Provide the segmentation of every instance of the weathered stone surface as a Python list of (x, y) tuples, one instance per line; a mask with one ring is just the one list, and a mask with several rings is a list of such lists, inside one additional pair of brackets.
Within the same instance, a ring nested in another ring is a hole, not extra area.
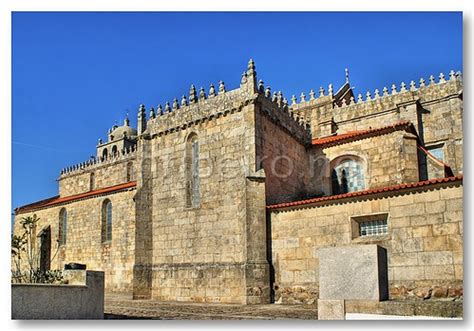
[[(308, 101), (294, 102), (290, 107), (280, 91), (273, 94), (262, 82), (257, 85), (255, 66), (252, 60), (243, 76), (239, 75), (240, 87), (227, 91), (221, 83), (218, 94), (213, 85), (208, 97), (201, 89), (198, 100), (194, 87), (181, 104), (163, 101), (154, 115), (147, 119), (144, 105), (139, 106), (137, 133), (125, 125), (110, 131), (108, 143), (99, 142), (98, 155), (119, 143), (133, 148), (103, 160), (89, 160), (60, 173), (59, 192), (61, 198), (129, 182), (136, 182), (136, 186), (125, 191), (97, 194), (90, 197), (19, 213), (15, 217), (14, 233), (20, 232), (19, 219), (36, 213), (41, 219), (38, 232), (50, 225), (54, 247), (58, 236), (60, 210), (66, 208), (68, 215), (67, 244), (59, 248), (51, 267), (61, 269), (66, 262), (86, 263), (90, 268), (104, 271), (106, 291), (133, 293), (134, 298), (189, 302), (267, 303), (271, 298), (280, 303), (314, 304), (320, 292), (318, 249), (331, 246), (377, 244), (387, 249), (391, 297), (422, 301), (431, 290), (432, 296), (462, 297), (463, 260), (462, 183), (444, 184), (401, 192), (383, 193), (368, 198), (327, 201), (311, 208), (293, 208), (282, 212), (265, 209), (268, 204), (336, 194), (332, 186), (332, 171), (338, 160), (350, 156), (362, 161), (364, 189), (413, 182), (427, 178), (444, 177), (445, 167), (420, 153), (420, 141), (428, 148), (441, 144), (445, 162), (456, 175), (463, 171), (462, 140), (462, 79), (455, 73), (451, 79), (418, 87), (412, 85), (399, 91), (368, 94), (368, 98), (355, 103), (351, 87), (348, 83), (339, 88), (321, 89), (318, 97), (311, 91)], [(329, 145), (312, 145), (312, 139), (393, 125), (402, 120), (409, 121), (413, 126)], [(382, 213), (387, 215), (387, 234), (362, 238), (359, 234), (359, 225), (353, 219)], [(199, 183), (198, 203), (189, 205), (190, 175), (188, 139), (196, 137), (199, 159), (196, 166)], [(109, 198), (113, 205), (112, 241), (101, 243), (101, 203)], [(118, 132), (127, 134), (122, 137), (110, 137)]]
[(338, 300), (318, 299), (318, 320), (345, 320), (345, 300)]
[(384, 300), (388, 299), (387, 259), (385, 249), (376, 245), (355, 245), (351, 246), (321, 248), (319, 251), (319, 285), (320, 289), (319, 298), (321, 299), (344, 300), (348, 299), (359, 300)]
[[(12, 319), (26, 320), (33, 319), (102, 319), (104, 316), (104, 273), (95, 271), (84, 271), (77, 271), (73, 277), (74, 281), (69, 285), (35, 284), (12, 284)], [(78, 279), (82, 277), (83, 283)]]

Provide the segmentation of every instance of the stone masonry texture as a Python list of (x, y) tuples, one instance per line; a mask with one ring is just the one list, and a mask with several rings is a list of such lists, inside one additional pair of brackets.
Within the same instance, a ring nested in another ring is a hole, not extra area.
[[(461, 74), (452, 72), (420, 83), (403, 84), (362, 96), (355, 96), (349, 82), (336, 90), (331, 86), (299, 101), (272, 90), (257, 78), (255, 63), (250, 60), (237, 88), (228, 91), (222, 81), (206, 91), (190, 87), (189, 96), (164, 103), (155, 109), (138, 106), (138, 129), (129, 128), (129, 119), (109, 130), (107, 142), (99, 141), (95, 158), (61, 170), (58, 180), (59, 196), (15, 209), (14, 234), (21, 234), (20, 219), (36, 214), (40, 219), (36, 233), (49, 228), (51, 232), (51, 269), (62, 269), (67, 262), (85, 263), (89, 270), (104, 271), (106, 293), (128, 294), (136, 300), (153, 299), (166, 302), (253, 304), (316, 304), (320, 292), (318, 251), (322, 248), (343, 246), (378, 245), (387, 251), (389, 299), (435, 300), (439, 298), (461, 299), (463, 295), (463, 134), (462, 130), (463, 90)], [(381, 217), (386, 221), (386, 233), (362, 237), (359, 224)], [(111, 240), (103, 242), (104, 204), (112, 202)], [(350, 187), (353, 173), (335, 171), (344, 159), (357, 164), (359, 185)], [(67, 210), (67, 239), (65, 245), (58, 245), (61, 209)], [(326, 197), (332, 199), (308, 204), (303, 201)], [(336, 137), (332, 143), (313, 143)], [(408, 183), (415, 185), (410, 189), (397, 188)], [(286, 207), (280, 204), (298, 202), (302, 204)], [(189, 153), (191, 137), (194, 144), (193, 155)], [(357, 194), (378, 188), (378, 193)], [(384, 187), (394, 187), (385, 193)]]

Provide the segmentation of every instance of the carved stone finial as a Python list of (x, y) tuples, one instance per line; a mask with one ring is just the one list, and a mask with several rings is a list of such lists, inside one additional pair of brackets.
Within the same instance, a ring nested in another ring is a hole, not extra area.
[(263, 80), (259, 80), (258, 86), (258, 90), (260, 93), (264, 93), (265, 91), (264, 83)]
[(349, 83), (349, 69), (347, 68), (345, 68), (345, 79), (346, 83), (350, 84)]
[(367, 90), (366, 97), (366, 101), (370, 101), (371, 99), (371, 93), (368, 91)]
[(183, 94), (181, 101), (181, 106), (184, 107), (188, 105), (186, 96), (184, 95)]
[(414, 80), (411, 80), (410, 85), (410, 91), (415, 91), (416, 89), (416, 84)]
[(281, 91), (278, 91), (276, 101), (279, 107), (282, 107), (283, 105), (283, 95)]
[(277, 91), (273, 92), (272, 99), (273, 102), (276, 102), (277, 98), (277, 92), (275, 92)]
[(204, 100), (206, 99), (206, 95), (205, 91), (203, 87), (201, 87), (199, 93), (199, 98), (200, 100)]
[(197, 101), (196, 89), (194, 85), (192, 84), (190, 88), (189, 95), (189, 99), (190, 103), (196, 103)]
[(357, 101), (358, 103), (363, 102), (362, 94), (360, 92), (358, 95), (358, 100)]
[(300, 96), (300, 102), (305, 102), (306, 101), (305, 98), (306, 97), (303, 91)]
[(388, 91), (387, 87), (384, 87), (383, 90), (383, 96), (388, 96)]
[(297, 99), (295, 95), (292, 95), (291, 100), (291, 105), (295, 105), (297, 103)]
[(392, 84), (391, 89), (391, 94), (393, 95), (397, 94), (397, 88), (395, 84)]
[(333, 94), (333, 85), (331, 84), (329, 84), (328, 91), (328, 95), (332, 96)]
[(456, 75), (454, 71), (455, 70), (451, 70), (449, 73), (450, 80), (454, 80), (456, 79)]
[(247, 73), (244, 71), (242, 74), (241, 80), (241, 84), (243, 84), (247, 83)]
[(312, 89), (311, 89), (309, 94), (310, 98), (310, 100), (314, 100), (315, 98), (315, 91)]
[(433, 75), (430, 75), (429, 79), (430, 85), (435, 84), (435, 80)]
[(439, 83), (442, 83), (446, 82), (444, 73), (440, 73), (439, 76)]
[(215, 90), (215, 88), (213, 84), (210, 85), (209, 93), (209, 97), (214, 97), (216, 95)]
[(265, 90), (265, 97), (269, 99), (270, 99), (270, 98), (272, 94), (272, 88), (270, 86), (266, 86), (268, 87)]
[(173, 101), (173, 110), (175, 110), (179, 109), (179, 105), (178, 100), (176, 97)]
[(356, 103), (355, 102), (354, 96), (351, 96), (350, 98), (349, 105)]
[(157, 116), (155, 116), (155, 111), (153, 107), (150, 109), (149, 117), (153, 119)]
[(250, 74), (254, 73), (255, 69), (255, 63), (251, 57), (248, 63), (248, 68), (247, 66), (249, 73)]
[(225, 93), (226, 92), (224, 83), (225, 82), (221, 81), (219, 83), (219, 94)]
[(342, 100), (341, 105), (343, 106), (347, 106), (347, 103), (345, 98), (343, 99)]
[(139, 112), (145, 112), (146, 111), (145, 106), (144, 104), (140, 104), (139, 108)]
[(98, 140), (98, 145), (101, 145), (102, 144), (102, 140), (100, 137)]
[(401, 85), (400, 92), (406, 92), (406, 86), (405, 82), (402, 82)]
[(320, 92), (319, 96), (322, 97), (325, 95), (325, 89), (321, 86), (319, 89), (319, 94)]
[(165, 109), (164, 113), (166, 114), (171, 112), (171, 107), (169, 102), (167, 101), (165, 105)]
[(160, 103), (157, 107), (157, 116), (161, 116), (163, 113), (163, 109), (161, 104)]
[(420, 78), (419, 85), (420, 88), (425, 87), (425, 80), (422, 78)]
[(380, 97), (379, 92), (379, 90), (377, 89), (375, 89), (374, 94), (374, 98), (377, 99)]
[(286, 108), (288, 105), (288, 101), (286, 97), (284, 97), (283, 100), (283, 106)]

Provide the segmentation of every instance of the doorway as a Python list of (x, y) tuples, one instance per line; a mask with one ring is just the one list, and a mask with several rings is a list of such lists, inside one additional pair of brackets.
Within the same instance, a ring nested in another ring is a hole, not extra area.
[(40, 271), (43, 273), (49, 270), (50, 270), (51, 256), (51, 228), (48, 226), (47, 228), (43, 229), (39, 235), (40, 239)]

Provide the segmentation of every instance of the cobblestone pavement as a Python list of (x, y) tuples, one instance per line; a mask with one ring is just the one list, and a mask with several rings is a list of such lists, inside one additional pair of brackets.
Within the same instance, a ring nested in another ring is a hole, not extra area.
[(246, 305), (228, 304), (165, 302), (160, 302), (152, 300), (133, 300), (128, 297), (112, 295), (107, 295), (105, 299), (105, 319), (151, 319), (174, 320), (242, 320), (246, 319), (259, 320), (284, 319), (302, 319), (306, 320), (317, 319), (317, 311), (315, 306), (307, 305), (279, 305), (275, 304), (259, 305)]

